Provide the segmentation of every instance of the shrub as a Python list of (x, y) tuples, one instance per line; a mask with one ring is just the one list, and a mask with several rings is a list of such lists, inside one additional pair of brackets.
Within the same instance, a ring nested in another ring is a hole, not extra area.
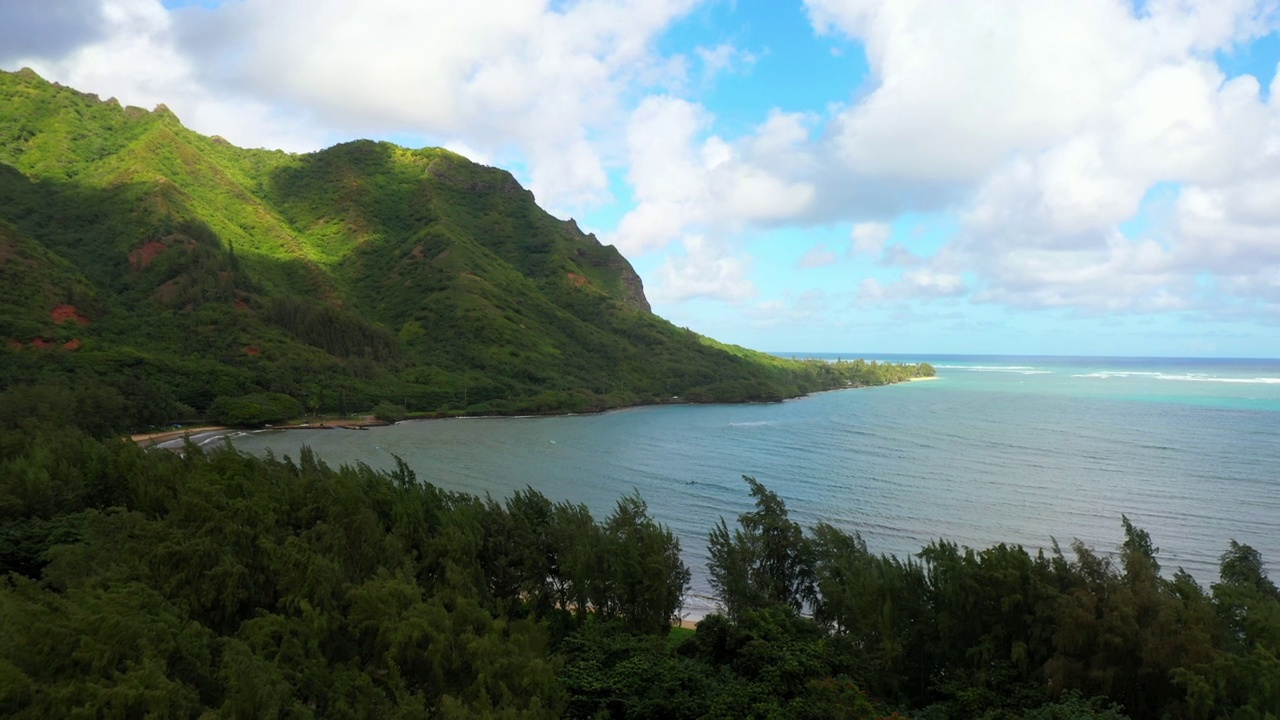
[(373, 413), (376, 419), (386, 422), (394, 423), (404, 419), (407, 415), (407, 409), (400, 405), (384, 401), (375, 406)]
[(217, 423), (227, 425), (256, 427), (297, 417), (302, 414), (301, 404), (291, 396), (280, 393), (263, 393), (236, 397), (220, 396), (214, 400), (209, 410), (209, 416)]

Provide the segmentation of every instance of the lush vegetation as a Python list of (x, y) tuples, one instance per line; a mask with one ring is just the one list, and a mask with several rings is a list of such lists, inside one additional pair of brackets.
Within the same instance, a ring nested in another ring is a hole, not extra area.
[(26, 70), (0, 74), (0, 389), (30, 386), (102, 395), (119, 408), (101, 419), (114, 430), (140, 429), (177, 420), (210, 419), (251, 424), (265, 422), (286, 404), (263, 399), (287, 394), (309, 414), (363, 412), (387, 402), (415, 415), (577, 412), (646, 403), (775, 400), (823, 389), (889, 382), (932, 371), (926, 367), (784, 361), (709, 341), (650, 314), (638, 276), (617, 250), (542, 211), (510, 174), (438, 149), (413, 150), (361, 140), (306, 155), (243, 149), (187, 130), (162, 106), (151, 113), (53, 85)]
[[(622, 497), (604, 520), (573, 503), (550, 501), (531, 488), (500, 502), (441, 491), (402, 465), (388, 474), (364, 466), (330, 469), (306, 451), (298, 459), (250, 458), (229, 450), (148, 451), (122, 439), (100, 441), (51, 417), (10, 413), (0, 425), (0, 712), (18, 718), (124, 716), (200, 717), (943, 718), (1275, 718), (1280, 701), (1280, 594), (1255, 550), (1232, 542), (1223, 555), (1219, 581), (1206, 590), (1184, 573), (1163, 574), (1150, 536), (1123, 520), (1127, 540), (1114, 557), (1079, 546), (1045, 555), (1003, 545), (977, 551), (938, 540), (910, 559), (874, 556), (856, 533), (825, 525), (801, 529), (774, 492), (748, 478), (756, 509), (709, 530), (710, 572), (724, 614), (707, 617), (693, 631), (671, 628), (690, 577), (672, 533), (652, 519), (640, 497)], [(30, 398), (4, 396), (0, 407), (15, 408)]]
[(113, 434), (192, 418), (255, 425), (311, 412), (368, 410), (388, 422), (413, 414), (581, 411), (639, 403), (774, 400), (816, 390), (887, 383), (933, 373), (924, 366), (787, 361), (705, 339), (651, 315), (634, 271), (616, 251), (541, 211), (510, 175), (442, 151), (357, 141), (305, 156), (246, 150), (189, 132), (164, 107), (148, 112), (54, 86), (25, 71), (0, 74), (0, 570), (0, 714), (16, 717), (271, 717), (874, 718), (1275, 718), (1280, 711), (1280, 594), (1255, 550), (1231, 542), (1211, 587), (1161, 567), (1152, 538), (1123, 518), (1126, 541), (1114, 556), (1077, 545), (1035, 555), (1005, 544), (978, 551), (939, 540), (909, 559), (873, 555), (857, 533), (825, 525), (800, 528), (777, 495), (748, 478), (755, 510), (709, 529), (710, 576), (724, 610), (690, 630), (670, 628), (689, 580), (676, 539), (631, 495), (600, 520), (579, 504), (552, 502), (531, 488), (501, 502), (445, 492), (409, 472), (327, 467), (308, 452), (296, 459), (246, 458), (228, 449), (147, 452)]

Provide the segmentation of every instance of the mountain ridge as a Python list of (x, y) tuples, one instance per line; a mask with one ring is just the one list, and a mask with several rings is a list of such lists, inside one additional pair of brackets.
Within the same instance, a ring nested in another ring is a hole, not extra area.
[[(305, 155), (241, 147), (187, 130), (166, 106), (147, 111), (50, 83), (25, 70), (0, 75), (0, 274), (11, 279), (0, 292), (0, 363), (8, 386), (42, 386), (75, 379), (73, 386), (96, 388), (120, 429), (208, 416), (218, 398), (257, 398), (269, 393), (295, 399), (298, 412), (350, 411), (389, 401), (413, 412), (439, 415), (587, 411), (654, 402), (775, 400), (823, 389), (904, 379), (912, 370), (791, 362), (711, 341), (653, 315), (638, 275), (617, 249), (544, 211), (508, 171), (479, 165), (443, 148), (411, 149), (373, 140), (353, 140)], [(50, 312), (67, 305), (86, 322), (56, 321)], [(136, 398), (138, 387), (149, 387), (159, 402)]]

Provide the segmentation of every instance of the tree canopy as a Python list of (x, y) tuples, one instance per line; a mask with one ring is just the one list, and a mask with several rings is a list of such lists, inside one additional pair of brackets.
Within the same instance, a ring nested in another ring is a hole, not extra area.
[(30, 418), (0, 426), (0, 713), (14, 717), (131, 716), (224, 717), (649, 717), (1262, 718), (1275, 717), (1280, 650), (1280, 594), (1255, 549), (1232, 542), (1222, 558), (1220, 579), (1207, 590), (1182, 571), (1162, 576), (1154, 540), (1123, 517), (1126, 541), (1110, 555), (1080, 545), (1045, 554), (1003, 544), (978, 551), (939, 539), (908, 559), (874, 555), (857, 533), (822, 524), (806, 530), (790, 519), (781, 496), (748, 477), (756, 508), (710, 530), (711, 573), (724, 614), (707, 616), (692, 630), (672, 627), (691, 577), (677, 541), (636, 495), (621, 497), (608, 517), (596, 520), (583, 505), (547, 499), (531, 486), (502, 500), (445, 492), (401, 465), (387, 473), (361, 465), (332, 469), (306, 449), (296, 458), (252, 458), (227, 447), (148, 451), (124, 440), (97, 440), (78, 428)]

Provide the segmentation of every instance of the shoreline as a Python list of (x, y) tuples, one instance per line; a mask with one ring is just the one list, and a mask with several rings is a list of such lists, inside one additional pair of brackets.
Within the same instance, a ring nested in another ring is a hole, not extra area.
[(211, 436), (197, 443), (201, 445), (237, 432), (255, 432), (269, 430), (321, 430), (344, 429), (365, 431), (372, 427), (392, 426), (399, 422), (460, 419), (520, 419), (593, 415), (644, 408), (673, 405), (708, 405), (763, 404), (780, 403), (826, 393), (890, 386), (906, 382), (938, 380), (938, 375), (924, 377), (916, 377), (880, 385), (865, 385), (833, 388), (815, 391), (777, 400), (746, 400), (739, 402), (727, 402), (711, 403), (687, 401), (644, 403), (596, 410), (512, 415), (432, 415), (420, 417), (409, 417), (397, 422), (389, 422), (377, 419), (372, 414), (360, 415), (348, 419), (336, 418), (324, 418), (314, 422), (293, 422), (282, 425), (271, 425), (255, 428), (234, 427), (218, 425), (200, 425), (171, 430), (131, 434), (127, 436), (131, 441), (144, 447), (162, 447), (189, 436), (193, 439), (207, 435)]
[(198, 425), (171, 430), (132, 434), (128, 436), (131, 441), (144, 447), (162, 446), (187, 437), (194, 439), (207, 435), (211, 436), (198, 443), (202, 445), (215, 439), (239, 432), (253, 432), (263, 430), (331, 430), (335, 429), (364, 430), (370, 427), (388, 426), (394, 424), (380, 420), (371, 415), (363, 415), (345, 419), (322, 419), (317, 422), (302, 422), (279, 425), (270, 425), (260, 428), (242, 428), (218, 425)]

